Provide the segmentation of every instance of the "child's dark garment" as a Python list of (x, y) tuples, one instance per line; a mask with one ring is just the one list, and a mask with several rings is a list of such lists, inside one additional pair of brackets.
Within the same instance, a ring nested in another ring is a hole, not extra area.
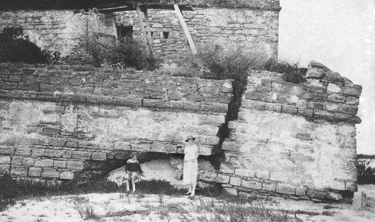
[(125, 169), (125, 171), (134, 172), (136, 172), (142, 174), (143, 172), (141, 168), (138, 160), (134, 160), (130, 159), (126, 162)]

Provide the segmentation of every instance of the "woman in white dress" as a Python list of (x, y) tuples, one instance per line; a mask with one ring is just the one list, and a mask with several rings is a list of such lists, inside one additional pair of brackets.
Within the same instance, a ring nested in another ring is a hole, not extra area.
[(190, 136), (184, 141), (186, 142), (184, 150), (184, 155), (185, 153), (184, 159), (183, 176), (183, 180), (184, 184), (188, 185), (189, 190), (187, 194), (191, 194), (191, 196), (194, 196), (197, 182), (198, 168), (198, 145), (194, 142), (195, 138), (191, 136)]

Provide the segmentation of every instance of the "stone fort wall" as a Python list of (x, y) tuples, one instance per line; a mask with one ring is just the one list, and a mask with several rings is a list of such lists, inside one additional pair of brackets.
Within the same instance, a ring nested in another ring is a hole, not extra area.
[[(214, 42), (240, 44), (259, 49), (269, 56), (277, 57), (279, 13), (280, 9), (278, 1), (245, 1), (233, 3), (233, 1), (190, 1), (182, 3), (194, 5), (194, 11), (183, 11), (183, 15), (193, 39), (198, 46)], [(30, 39), (44, 50), (60, 52), (64, 56), (74, 53), (76, 45), (81, 37), (89, 32), (94, 32), (112, 36), (116, 36), (121, 26), (131, 26), (133, 38), (141, 38), (141, 30), (139, 18), (135, 11), (116, 12), (110, 14), (96, 13), (92, 11), (87, 12), (67, 10), (43, 10), (39, 11), (29, 10), (18, 10), (16, 11), (0, 11), (0, 29), (9, 26), (19, 26), (24, 28), (24, 33), (28, 35)], [(173, 10), (164, 10), (152, 9), (148, 11), (153, 41), (153, 46), (156, 56), (163, 59), (167, 62), (189, 56), (189, 50), (176, 14)]]
[[(216, 172), (202, 172), (199, 180), (209, 183), (219, 183), (229, 192), (236, 195), (250, 193), (282, 196), (299, 199), (342, 201), (356, 191), (356, 125), (361, 121), (356, 115), (362, 88), (328, 69), (315, 64), (308, 70), (306, 82), (297, 84), (283, 81), (281, 74), (263, 71), (252, 72), (248, 79), (247, 89), (243, 97), (238, 119), (228, 122), (230, 133), (229, 138), (219, 138), (219, 128), (226, 123), (225, 117), (228, 111), (228, 105), (232, 99), (232, 85), (230, 80), (206, 80), (194, 78), (163, 76), (152, 72), (112, 70), (78, 66), (58, 66), (1, 64), (0, 72), (0, 170), (16, 177), (26, 177), (51, 181), (72, 180), (80, 171), (106, 172), (115, 168), (114, 164), (129, 157), (130, 152), (175, 154), (183, 154), (184, 138), (189, 135), (196, 136), (200, 147), (200, 156), (211, 156), (220, 149), (224, 152), (225, 158)], [(226, 139), (221, 145), (220, 139)]]
[(224, 142), (222, 148), (225, 152), (225, 161), (221, 166), (219, 176), (229, 192), (236, 194), (243, 192), (267, 193), (271, 191), (273, 195), (286, 196), (297, 199), (319, 199), (342, 200), (347, 193), (342, 191), (357, 192), (357, 174), (356, 165), (357, 161), (356, 144), (356, 130), (355, 125), (362, 121), (356, 116), (362, 88), (319, 64), (313, 63), (307, 73), (307, 82), (300, 84), (290, 83), (283, 81), (280, 74), (265, 72), (253, 72), (248, 78), (247, 90), (243, 97), (238, 119), (230, 122), (229, 127), (231, 131), (229, 138)]
[(0, 65), (0, 170), (15, 176), (60, 180), (73, 179), (75, 173), (85, 170), (103, 172), (111, 170), (111, 162), (127, 159), (131, 151), (147, 153), (152, 152), (172, 154), (182, 154), (186, 137), (190, 135), (195, 136), (200, 147), (199, 154), (205, 156), (211, 155), (213, 148), (219, 144), (218, 129), (225, 121), (225, 117), (232, 94), (232, 83), (227, 80), (205, 80), (197, 78), (172, 77), (160, 76), (154, 73), (114, 71), (81, 67), (57, 66), (56, 67), (23, 65), (18, 66)]

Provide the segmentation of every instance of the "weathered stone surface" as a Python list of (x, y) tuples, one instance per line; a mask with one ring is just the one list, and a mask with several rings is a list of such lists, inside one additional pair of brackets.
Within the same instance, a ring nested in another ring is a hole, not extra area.
[(0, 157), (0, 165), (10, 164), (11, 160), (10, 156), (4, 156)]
[(261, 189), (262, 187), (262, 183), (257, 181), (243, 179), (242, 182), (242, 187), (253, 189)]
[(60, 173), (57, 170), (53, 169), (43, 169), (42, 173), (42, 177), (51, 178), (58, 178), (60, 177)]
[(34, 167), (30, 167), (29, 169), (28, 176), (35, 177), (40, 177), (43, 169), (41, 168)]
[(70, 180), (74, 179), (74, 173), (70, 171), (64, 171), (60, 173), (60, 177), (59, 178), (63, 180)]
[(19, 148), (15, 150), (15, 155), (26, 156), (30, 156), (31, 154), (32, 149), (28, 148)]
[(106, 153), (92, 153), (92, 157), (91, 155), (92, 160), (106, 160)]
[(83, 162), (73, 161), (67, 161), (67, 168), (73, 170), (81, 170), (85, 167), (84, 166)]
[(35, 161), (35, 165), (34, 163), (35, 166), (44, 167), (52, 167), (54, 163), (54, 161), (50, 159), (43, 159), (45, 160)]
[(26, 177), (28, 175), (28, 171), (27, 168), (21, 167), (12, 167), (11, 170), (10, 174), (17, 176), (24, 177)]
[(239, 177), (230, 177), (230, 181), (229, 184), (236, 186), (241, 186), (241, 178)]

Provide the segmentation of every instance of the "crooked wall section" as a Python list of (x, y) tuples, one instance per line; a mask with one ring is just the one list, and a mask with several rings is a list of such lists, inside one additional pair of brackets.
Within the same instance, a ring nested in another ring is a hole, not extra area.
[(131, 151), (183, 154), (185, 138), (189, 135), (195, 136), (200, 147), (200, 155), (211, 155), (212, 150), (219, 142), (217, 135), (219, 128), (225, 121), (225, 117), (232, 94), (232, 86), (230, 81), (203, 80), (198, 78), (168, 77), (155, 74), (133, 71), (129, 72), (98, 69), (88, 67), (12, 65), (2, 64), (0, 70), (0, 171), (9, 173), (14, 176), (38, 178), (53, 180), (69, 180), (74, 178), (75, 173), (85, 170), (98, 171), (107, 170), (100, 164), (106, 161), (126, 159)]
[(307, 82), (298, 84), (290, 83), (283, 81), (280, 74), (268, 72), (253, 72), (248, 79), (247, 89), (243, 97), (238, 119), (229, 122), (230, 136), (223, 144), (222, 148), (225, 153), (225, 162), (221, 165), (219, 178), (228, 191), (234, 194), (243, 193), (253, 193), (282, 196), (296, 199), (327, 200), (340, 201), (347, 198), (351, 198), (352, 192), (357, 192), (356, 149), (356, 131), (355, 124), (360, 123), (360, 119), (356, 115), (362, 88), (328, 69), (320, 64), (313, 63), (307, 74)]

